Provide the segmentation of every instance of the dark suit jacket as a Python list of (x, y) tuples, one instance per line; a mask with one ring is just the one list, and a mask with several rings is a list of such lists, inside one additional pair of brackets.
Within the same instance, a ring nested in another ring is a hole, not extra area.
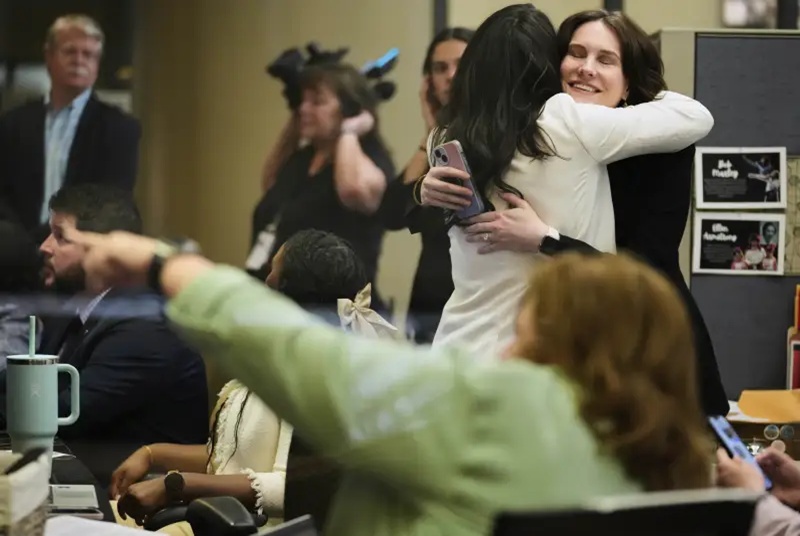
[[(132, 192), (136, 177), (138, 157), (138, 147), (141, 131), (138, 121), (118, 108), (102, 102), (93, 94), (87, 102), (78, 123), (69, 155), (64, 185), (87, 182), (100, 182), (109, 184)], [(39, 219), (44, 196), (45, 154), (44, 142), (45, 108), (43, 100), (35, 100), (7, 112), (0, 117), (0, 212), (9, 219), (16, 219), (29, 229), (34, 229), (40, 224)]]
[[(205, 369), (200, 355), (184, 343), (166, 324), (161, 300), (151, 294), (127, 291), (112, 291), (104, 297), (87, 319), (82, 338), (73, 351), (61, 356), (60, 361), (75, 366), (80, 372), (80, 417), (74, 425), (60, 427), (58, 434), (84, 462), (103, 484), (107, 483), (111, 472), (130, 452), (143, 445), (157, 442), (205, 444), (208, 434), (208, 401)], [(54, 318), (45, 318), (40, 354), (57, 354), (63, 345), (70, 317)], [(70, 413), (69, 381), (67, 375), (60, 375), (59, 415)], [(3, 408), (5, 396), (5, 373), (1, 377)]]
[[(697, 357), (697, 370), (702, 408), (708, 415), (725, 415), (728, 411), (727, 397), (724, 391), (711, 338), (701, 313), (684, 279), (680, 269), (678, 252), (690, 209), (693, 160), (696, 149), (694, 145), (676, 153), (652, 154), (630, 158), (608, 166), (616, 224), (616, 243), (619, 251), (628, 250), (660, 271), (675, 285), (687, 308), (693, 327)], [(569, 249), (592, 250), (590, 246), (568, 237), (562, 237), (560, 246), (562, 251)]]

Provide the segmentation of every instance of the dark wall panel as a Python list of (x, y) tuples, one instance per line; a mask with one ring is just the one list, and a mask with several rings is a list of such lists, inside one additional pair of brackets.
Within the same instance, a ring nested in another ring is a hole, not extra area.
[[(712, 146), (787, 146), (789, 155), (800, 155), (800, 37), (729, 36), (700, 34), (696, 40), (695, 97), (709, 108), (715, 117), (715, 126), (709, 137), (697, 145)], [(741, 390), (748, 388), (783, 388), (785, 384), (786, 331), (793, 321), (793, 301), (795, 285), (800, 284), (800, 276), (778, 277), (695, 275), (691, 279), (691, 287), (711, 332), (726, 389), (730, 398), (737, 399)]]

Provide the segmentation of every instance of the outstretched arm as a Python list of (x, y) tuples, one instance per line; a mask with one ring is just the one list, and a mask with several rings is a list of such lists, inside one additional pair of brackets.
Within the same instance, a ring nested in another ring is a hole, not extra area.
[(620, 108), (612, 108), (595, 104), (577, 103), (567, 94), (556, 95), (548, 101), (546, 107), (552, 107), (552, 112), (563, 116), (564, 120), (585, 148), (599, 163), (606, 164), (633, 156), (651, 153), (675, 152), (697, 142), (709, 133), (714, 123), (713, 117), (706, 107), (695, 100), (677, 93), (666, 91), (651, 102)]

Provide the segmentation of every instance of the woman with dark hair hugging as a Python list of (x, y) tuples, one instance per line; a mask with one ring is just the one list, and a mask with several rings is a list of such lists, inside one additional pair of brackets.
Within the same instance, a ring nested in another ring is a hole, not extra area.
[(413, 189), (415, 181), (429, 170), (426, 148), (426, 140), (431, 131), (437, 126), (436, 119), (441, 110), (449, 101), (450, 87), (461, 57), (474, 31), (467, 28), (445, 28), (437, 34), (429, 45), (423, 64), (423, 81), (419, 96), (425, 131), (424, 137), (419, 141), (419, 145), (398, 178), (388, 185), (381, 206), (380, 213), (386, 229), (397, 230), (408, 228), (412, 233), (419, 233), (422, 247), (412, 287), (407, 318), (407, 331), (413, 332), (413, 338), (418, 343), (428, 343), (432, 341), (443, 309), (453, 290), (449, 252), (450, 243), (440, 210), (415, 207)]
[[(615, 251), (614, 213), (606, 164), (636, 155), (680, 150), (705, 136), (714, 124), (709, 110), (693, 99), (667, 91), (651, 102), (616, 108), (578, 102), (571, 94), (562, 92), (556, 32), (547, 16), (528, 3), (505, 7), (489, 17), (478, 29), (463, 55), (452, 85), (450, 105), (442, 111), (443, 128), (435, 130), (429, 140), (429, 152), (441, 142), (459, 141), (473, 176), (452, 167), (433, 167), (419, 182), (421, 204), (451, 210), (450, 247), (454, 291), (445, 308), (433, 345), (465, 344), (479, 356), (492, 356), (509, 344), (513, 337), (512, 319), (526, 286), (526, 273), (540, 268), (543, 257), (509, 248), (482, 255), (477, 251), (501, 239), (491, 226), (476, 234), (468, 232), (456, 213), (471, 204), (472, 190), (463, 184), (470, 179), (485, 205), (501, 211), (514, 205), (514, 194), (528, 202), (550, 225), (603, 251)], [(572, 90), (587, 93), (614, 92), (624, 101), (630, 92), (621, 73), (619, 53), (609, 49), (602, 56), (603, 65), (620, 73), (606, 78), (603, 86), (590, 85), (578, 77), (567, 81)]]
[[(164, 480), (173, 476), (139, 482), (153, 467), (179, 471), (184, 484), (183, 500), (188, 501), (200, 497), (225, 495), (233, 496), (255, 512), (269, 517), (268, 525), (281, 523), (284, 513), (284, 498), (287, 463), (292, 436), (292, 427), (277, 417), (263, 402), (238, 380), (232, 380), (221, 389), (213, 414), (208, 445), (155, 444), (142, 447), (121, 464), (111, 477), (110, 493), (123, 520), (129, 516), (140, 525), (151, 515), (170, 504)], [(333, 234), (315, 230), (296, 233), (279, 249), (267, 283), (304, 307), (321, 316), (328, 322), (367, 336), (384, 336), (395, 329), (369, 308), (369, 286), (363, 265), (350, 245)], [(188, 523), (179, 523), (160, 530), (172, 534), (192, 534)], [(356, 296), (362, 292), (362, 306), (341, 296)], [(338, 486), (337, 478), (330, 483)]]
[[(729, 405), (721, 380), (713, 346), (706, 324), (681, 272), (678, 252), (688, 218), (695, 147), (691, 145), (677, 152), (643, 155), (616, 162), (608, 166), (615, 224), (616, 248), (634, 253), (663, 273), (676, 287), (689, 311), (697, 350), (697, 365), (702, 405), (708, 415), (726, 415)], [(596, 10), (577, 13), (564, 21), (557, 32), (563, 90), (577, 102), (616, 108), (651, 102), (667, 87), (663, 75), (663, 63), (655, 46), (646, 33), (625, 14)], [(597, 251), (587, 243), (567, 236), (568, 231), (551, 221), (543, 222), (528, 201), (512, 194), (503, 194), (513, 208), (484, 214), (474, 218), (466, 229), (467, 239), (480, 243), (478, 254), (490, 254), (494, 251), (523, 251), (550, 255), (567, 250)], [(492, 237), (491, 243), (481, 244), (483, 235), (488, 232)]]

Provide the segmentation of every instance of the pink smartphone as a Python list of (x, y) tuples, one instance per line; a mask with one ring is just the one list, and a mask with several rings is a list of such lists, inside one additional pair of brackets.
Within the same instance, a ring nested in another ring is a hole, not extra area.
[[(438, 146), (433, 149), (433, 153), (434, 163), (438, 166), (449, 166), (463, 171), (471, 175), (471, 172), (464, 154), (461, 145), (457, 140), (453, 140)], [(477, 194), (475, 186), (472, 180), (464, 181), (457, 179), (443, 179), (453, 184), (466, 186), (472, 190), (472, 201), (469, 206), (455, 212), (456, 216), (460, 219), (466, 219), (475, 216), (484, 212), (485, 208), (481, 196)]]

